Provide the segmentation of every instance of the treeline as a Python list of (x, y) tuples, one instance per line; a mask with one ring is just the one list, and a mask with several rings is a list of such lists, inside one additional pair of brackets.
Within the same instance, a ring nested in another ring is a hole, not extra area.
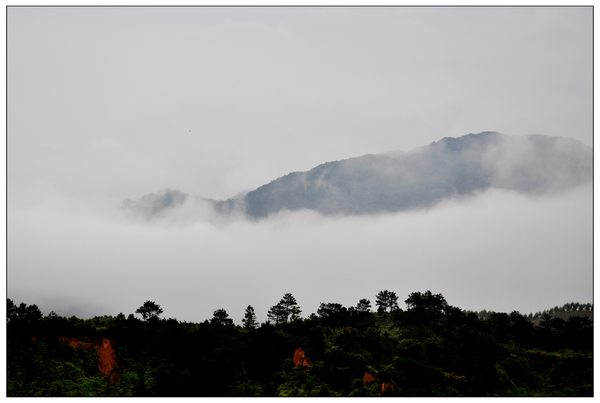
[(443, 296), (429, 291), (411, 293), (405, 301), (406, 309), (400, 309), (396, 293), (385, 290), (377, 294), (373, 308), (369, 299), (361, 299), (355, 306), (347, 307), (337, 303), (322, 303), (316, 312), (302, 319), (300, 306), (290, 292), (269, 310), (267, 323), (258, 323), (252, 306), (247, 306), (241, 326), (235, 324), (224, 309), (216, 309), (212, 318), (198, 324), (161, 318), (162, 308), (155, 301), (146, 301), (134, 314), (96, 317), (91, 319), (68, 318), (52, 313), (44, 316), (37, 306), (7, 302), (7, 386), (8, 396), (593, 396), (593, 328), (591, 320), (584, 316), (561, 317), (545, 315), (534, 321), (519, 313), (471, 312), (449, 305)]
[[(553, 318), (560, 318), (566, 320), (571, 317), (576, 316), (585, 317), (593, 321), (593, 305), (590, 303), (583, 303), (571, 302), (561, 305), (563, 306), (558, 306), (542, 311), (538, 311), (534, 313), (530, 313), (525, 315), (526, 318), (531, 321), (537, 322), (543, 319), (547, 320)], [(486, 319), (495, 312), (491, 311), (483, 310), (478, 312), (479, 318)]]

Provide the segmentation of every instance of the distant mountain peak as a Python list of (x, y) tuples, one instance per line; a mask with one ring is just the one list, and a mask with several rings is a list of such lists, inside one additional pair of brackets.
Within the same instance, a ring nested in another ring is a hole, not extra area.
[[(212, 203), (216, 211), (222, 213), (242, 213), (251, 218), (260, 219), (281, 211), (312, 210), (325, 214), (351, 215), (401, 211), (431, 207), (442, 200), (466, 196), (492, 188), (505, 189), (526, 194), (540, 194), (568, 189), (590, 181), (592, 176), (592, 149), (574, 139), (541, 135), (509, 136), (492, 130), (458, 137), (447, 137), (407, 152), (397, 151), (384, 154), (370, 154), (338, 161), (325, 162), (307, 171), (289, 173), (238, 197)], [(167, 194), (142, 198), (141, 211), (154, 212), (184, 202), (186, 194)]]
[(183, 204), (189, 196), (181, 191), (173, 189), (165, 189), (161, 191), (144, 195), (140, 199), (136, 200), (127, 199), (123, 201), (122, 208), (127, 211), (136, 215), (149, 219), (159, 215), (165, 211), (167, 211)]
[(385, 154), (370, 154), (344, 160), (325, 163), (305, 172), (295, 172), (279, 178), (248, 193), (242, 198), (219, 203), (216, 208), (225, 212), (233, 205), (244, 210), (247, 215), (254, 218), (262, 218), (279, 211), (307, 209), (326, 214), (361, 214), (389, 212), (430, 207), (445, 199), (464, 196), (491, 188), (507, 189), (523, 193), (540, 193), (559, 190), (575, 186), (591, 179), (592, 152), (590, 148), (573, 139), (540, 135), (522, 136), (509, 136), (492, 130), (458, 137), (445, 137), (428, 145), (406, 152), (397, 152)]

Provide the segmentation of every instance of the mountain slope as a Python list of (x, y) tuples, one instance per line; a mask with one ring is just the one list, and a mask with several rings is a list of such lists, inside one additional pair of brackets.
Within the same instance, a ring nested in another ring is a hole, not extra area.
[(123, 204), (124, 209), (146, 218), (160, 217), (190, 202), (212, 207), (220, 214), (241, 213), (252, 218), (259, 219), (278, 212), (306, 209), (326, 214), (361, 214), (391, 212), (430, 207), (445, 199), (467, 196), (490, 188), (505, 189), (527, 194), (550, 193), (574, 187), (590, 181), (592, 177), (592, 149), (573, 139), (540, 135), (510, 136), (494, 132), (484, 132), (455, 138), (448, 137), (408, 152), (396, 152), (384, 154), (371, 154), (339, 161), (327, 162), (305, 172), (293, 172), (240, 196), (223, 201), (191, 197), (174, 189), (146, 195), (136, 201), (126, 200)]
[(159, 192), (147, 194), (137, 200), (125, 199), (122, 204), (121, 208), (124, 210), (141, 217), (148, 218), (153, 218), (178, 207), (182, 205), (185, 201), (189, 199), (189, 195), (186, 194), (177, 190), (167, 189)]
[(446, 138), (406, 153), (397, 153), (370, 155), (339, 161), (325, 163), (305, 172), (293, 172), (258, 188), (238, 198), (215, 203), (217, 210), (222, 212), (242, 210), (250, 217), (261, 218), (283, 210), (311, 209), (326, 214), (359, 214), (389, 212), (428, 207), (444, 199), (463, 196), (491, 188), (507, 189), (523, 193), (534, 194), (557, 191), (579, 185), (590, 180), (592, 173), (592, 149), (573, 139), (535, 135), (515, 137), (493, 132), (485, 132), (454, 138)]

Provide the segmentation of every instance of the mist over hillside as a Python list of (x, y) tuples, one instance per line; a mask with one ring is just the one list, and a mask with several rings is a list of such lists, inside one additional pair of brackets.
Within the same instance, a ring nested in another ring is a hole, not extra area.
[(154, 193), (146, 194), (136, 201), (130, 199), (126, 199), (123, 201), (122, 208), (142, 217), (152, 217), (163, 214), (170, 209), (180, 206), (189, 198), (189, 195), (177, 190), (168, 189)]
[[(8, 271), (11, 299), (34, 300), (59, 313), (85, 315), (129, 309), (150, 296), (169, 307), (169, 314), (188, 320), (211, 314), (216, 303), (238, 318), (240, 301), (251, 301), (260, 317), (280, 292), (293, 291), (309, 310), (318, 307), (317, 295), (329, 295), (341, 303), (350, 304), (349, 296), (375, 292), (393, 283), (400, 293), (427, 288), (438, 290), (469, 310), (487, 309), (530, 312), (565, 301), (589, 301), (592, 297), (592, 212), (591, 149), (574, 140), (544, 136), (512, 137), (492, 133), (444, 139), (411, 151), (365, 156), (326, 164), (289, 176), (316, 184), (318, 174), (330, 170), (319, 182), (329, 182), (330, 199), (338, 202), (336, 213), (325, 214), (316, 207), (327, 208), (325, 191), (318, 192), (320, 204), (295, 209), (282, 203), (305, 195), (306, 189), (285, 193), (278, 204), (267, 198), (263, 212), (248, 213), (252, 191), (226, 203), (202, 198), (171, 189), (125, 203), (125, 209), (115, 209), (115, 204), (85, 205), (65, 197), (38, 205), (12, 204), (9, 264), (20, 269)], [(253, 192), (257, 195), (283, 188), (283, 177)], [(414, 201), (389, 184), (398, 176), (395, 187), (414, 190)], [(349, 182), (354, 185), (343, 198), (339, 189)], [(386, 196), (374, 197), (363, 189), (373, 189)], [(372, 200), (368, 210), (358, 201)], [(364, 184), (357, 178), (370, 178)]]
[[(243, 195), (223, 201), (197, 199), (196, 203), (208, 203), (220, 214), (241, 213), (249, 218), (260, 219), (281, 211), (312, 210), (322, 214), (351, 215), (392, 212), (428, 208), (444, 200), (467, 196), (490, 189), (500, 189), (533, 195), (552, 193), (578, 186), (591, 180), (592, 172), (592, 149), (574, 139), (541, 135), (511, 136), (495, 132), (483, 132), (455, 138), (448, 137), (408, 152), (393, 152), (385, 154), (371, 154), (339, 161), (327, 162), (308, 171), (290, 173)], [(188, 195), (174, 189), (147, 195), (136, 201), (127, 200), (123, 206), (128, 210), (137, 212), (150, 219), (183, 203)]]

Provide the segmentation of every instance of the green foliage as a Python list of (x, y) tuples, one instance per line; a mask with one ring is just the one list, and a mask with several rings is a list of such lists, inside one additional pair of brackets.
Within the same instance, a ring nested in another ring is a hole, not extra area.
[(408, 311), (417, 314), (423, 318), (432, 319), (437, 319), (443, 314), (448, 305), (444, 297), (440, 294), (432, 294), (429, 290), (423, 293), (419, 292), (411, 293), (405, 301)]
[(399, 308), (397, 302), (398, 298), (395, 292), (392, 292), (387, 290), (383, 290), (378, 293), (376, 297), (376, 304), (378, 307), (378, 312), (390, 312)]
[(9, 396), (100, 396), (106, 395), (106, 382), (103, 377), (98, 374), (95, 353), (86, 351), (76, 351), (67, 346), (59, 346), (51, 341), (39, 341), (32, 345), (26, 344), (16, 340), (12, 340), (9, 344), (8, 369), (8, 383), (7, 387)]
[[(202, 323), (190, 323), (158, 318), (162, 310), (155, 302), (141, 307), (142, 321), (133, 315), (100, 316), (89, 319), (66, 318), (53, 313), (43, 316), (37, 306), (7, 302), (7, 396), (397, 396), (592, 396), (593, 389), (593, 324), (586, 316), (572, 316), (566, 319), (549, 312), (533, 322), (519, 312), (475, 314), (449, 305), (442, 295), (429, 292), (409, 294), (406, 311), (398, 309), (394, 292), (383, 291), (377, 295), (379, 313), (371, 313), (369, 301), (363, 298), (356, 307), (347, 308), (338, 303), (321, 303), (316, 314), (300, 319), (300, 308), (292, 295), (287, 293), (270, 311), (270, 322), (259, 324), (252, 306), (246, 308), (242, 327), (235, 326), (225, 309), (216, 309), (212, 318)], [(99, 346), (100, 340), (109, 338), (116, 344), (117, 382), (111, 382), (99, 373), (98, 354), (95, 348), (75, 348), (63, 340), (78, 340), (80, 344)], [(564, 309), (592, 309), (585, 305), (572, 303)]]
[(590, 303), (583, 304), (574, 302), (570, 302), (560, 306), (556, 306), (547, 310), (531, 314), (530, 320), (538, 322), (536, 321), (542, 320), (545, 316), (567, 320), (572, 317), (581, 317), (593, 320), (593, 305)]
[(300, 368), (288, 368), (283, 377), (283, 381), (277, 389), (277, 395), (281, 397), (319, 397), (336, 396), (335, 392), (331, 390), (330, 386), (322, 380), (320, 376), (316, 376), (322, 371), (323, 364), (319, 363), (310, 369)]
[(341, 326), (348, 321), (349, 313), (348, 309), (344, 307), (338, 303), (321, 303), (317, 311), (317, 314), (327, 326), (336, 325)]

